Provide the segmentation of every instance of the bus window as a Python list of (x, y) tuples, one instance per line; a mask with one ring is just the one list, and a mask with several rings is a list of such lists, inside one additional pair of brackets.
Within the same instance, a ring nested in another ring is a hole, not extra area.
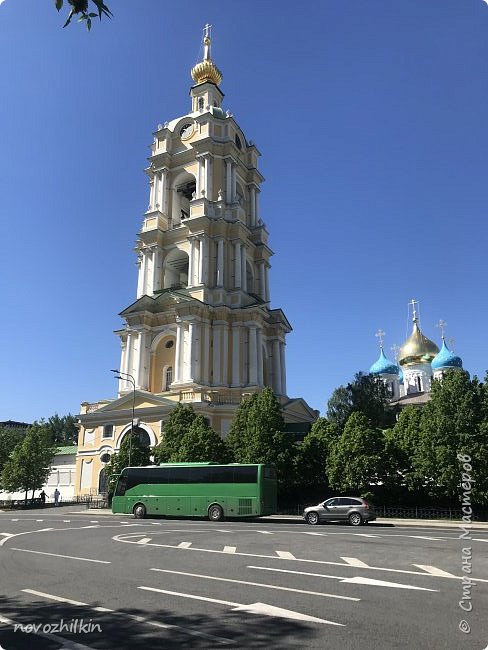
[(276, 469), (273, 467), (265, 467), (264, 470), (264, 478), (267, 479), (276, 479)]
[(125, 493), (127, 488), (127, 476), (120, 476), (116, 487), (115, 496), (124, 496)]

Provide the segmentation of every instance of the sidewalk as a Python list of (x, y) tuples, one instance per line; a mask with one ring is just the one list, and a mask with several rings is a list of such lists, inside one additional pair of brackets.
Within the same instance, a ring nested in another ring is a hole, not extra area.
[[(407, 519), (396, 518), (379, 518), (367, 526), (370, 530), (376, 527), (387, 527), (404, 526), (453, 528), (461, 531), (461, 526), (465, 526), (469, 530), (488, 530), (488, 522), (473, 522), (470, 524), (466, 524), (460, 521), (448, 520)], [(259, 518), (255, 521), (279, 523), (277, 522), (290, 523), (304, 523), (303, 517), (294, 515), (273, 515)], [(128, 517), (132, 518), (132, 515), (113, 514), (110, 509), (88, 509), (79, 511), (73, 511), (68, 514), (72, 515), (76, 514), (82, 515), (99, 516)]]

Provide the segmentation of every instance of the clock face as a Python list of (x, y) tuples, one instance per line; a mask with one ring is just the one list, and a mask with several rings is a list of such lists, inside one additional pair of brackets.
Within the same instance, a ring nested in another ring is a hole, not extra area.
[(180, 135), (181, 139), (188, 139), (193, 134), (194, 128), (194, 124), (192, 123), (186, 123), (181, 127), (180, 131)]

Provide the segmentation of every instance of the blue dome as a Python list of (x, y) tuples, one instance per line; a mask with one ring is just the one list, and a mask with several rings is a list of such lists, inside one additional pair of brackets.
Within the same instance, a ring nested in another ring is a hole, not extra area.
[(443, 341), (442, 347), (439, 352), (434, 358), (431, 363), (432, 369), (437, 370), (447, 368), (462, 368), (462, 359), (458, 356), (452, 351), (448, 349), (444, 340)]
[(369, 370), (370, 374), (378, 374), (398, 375), (399, 369), (397, 365), (385, 357), (383, 350), (381, 348), (380, 356), (378, 360), (371, 366)]

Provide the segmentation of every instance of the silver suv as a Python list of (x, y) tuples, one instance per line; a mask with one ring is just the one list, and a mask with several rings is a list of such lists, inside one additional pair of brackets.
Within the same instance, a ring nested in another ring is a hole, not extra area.
[(376, 519), (376, 514), (365, 499), (358, 497), (333, 497), (315, 506), (305, 508), (303, 515), (306, 522), (311, 525), (316, 525), (322, 522), (329, 521), (347, 521), (354, 526), (365, 524)]

